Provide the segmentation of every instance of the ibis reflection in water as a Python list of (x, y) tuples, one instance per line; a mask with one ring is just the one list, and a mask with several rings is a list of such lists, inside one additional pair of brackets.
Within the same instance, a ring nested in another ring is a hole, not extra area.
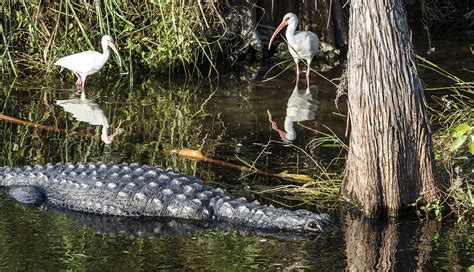
[(106, 144), (111, 144), (120, 131), (118, 127), (112, 135), (108, 135), (109, 122), (104, 113), (97, 103), (92, 100), (86, 99), (85, 92), (82, 92), (80, 98), (76, 98), (67, 100), (57, 100), (56, 104), (60, 106), (67, 112), (71, 113), (75, 119), (81, 122), (85, 122), (93, 125), (97, 125), (102, 126), (101, 135), (101, 140)]
[(296, 131), (294, 127), (294, 123), (311, 120), (315, 119), (315, 113), (317, 110), (317, 106), (313, 100), (313, 92), (317, 92), (317, 89), (312, 91), (309, 87), (305, 89), (307, 90), (299, 89), (297, 84), (296, 84), (287, 102), (286, 113), (284, 124), (284, 130), (279, 129), (276, 123), (270, 118), (272, 129), (279, 133), (280, 138), (285, 142), (290, 142), (296, 140), (297, 135)]
[(306, 60), (307, 64), (306, 78), (307, 82), (307, 87), (309, 87), (309, 76), (310, 66), (312, 59), (319, 51), (319, 40), (318, 36), (314, 33), (309, 31), (296, 31), (298, 23), (298, 18), (294, 13), (289, 13), (284, 16), (282, 21), (273, 34), (270, 40), (268, 49), (270, 49), (273, 40), (280, 31), (286, 26), (288, 26), (285, 35), (288, 45), (289, 50), (296, 64), (296, 84), (298, 84), (300, 72), (299, 67), (299, 60)]
[(97, 72), (104, 66), (108, 59), (110, 55), (109, 47), (114, 51), (117, 56), (119, 61), (119, 65), (121, 65), (121, 61), (120, 56), (114, 44), (113, 38), (109, 35), (104, 35), (101, 40), (102, 50), (103, 48), (103, 54), (95, 51), (87, 51), (78, 53), (61, 58), (55, 62), (55, 65), (58, 65), (68, 69), (74, 72), (77, 77), (76, 86), (79, 89), (83, 91), (85, 82), (87, 76), (91, 75)]

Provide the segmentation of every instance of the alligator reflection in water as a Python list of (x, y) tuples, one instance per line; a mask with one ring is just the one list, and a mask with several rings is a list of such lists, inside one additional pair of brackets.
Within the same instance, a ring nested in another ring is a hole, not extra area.
[(94, 125), (98, 125), (102, 126), (101, 139), (105, 144), (111, 144), (119, 132), (119, 126), (112, 135), (108, 135), (109, 122), (104, 113), (97, 103), (92, 100), (86, 98), (84, 90), (79, 98), (64, 100), (57, 100), (56, 104), (62, 107), (66, 111), (72, 114), (75, 119), (81, 122), (85, 122)]
[(252, 235), (256, 235), (275, 238), (289, 241), (308, 240), (306, 239), (314, 240), (327, 236), (319, 233), (309, 233), (305, 235), (300, 235), (288, 232), (277, 232), (229, 224), (221, 222), (195, 221), (176, 218), (136, 218), (99, 215), (60, 209), (47, 205), (43, 207), (52, 212), (58, 211), (66, 216), (77, 225), (90, 229), (97, 234), (104, 234), (114, 236), (137, 237), (174, 237), (195, 235), (205, 230), (213, 229), (228, 232), (237, 231), (241, 236)]

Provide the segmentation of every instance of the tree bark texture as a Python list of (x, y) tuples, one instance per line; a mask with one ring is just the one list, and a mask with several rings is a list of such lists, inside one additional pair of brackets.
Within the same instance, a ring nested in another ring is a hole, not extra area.
[(347, 73), (348, 79), (348, 107), (351, 133), (349, 143), (349, 151), (344, 181), (341, 190), (341, 198), (359, 206), (366, 216), (372, 217), (382, 214), (396, 215), (400, 209), (416, 201), (419, 196), (425, 202), (434, 202), (438, 197), (437, 186), (434, 174), (432, 142), (425, 105), (421, 81), (418, 75), (413, 47), (402, 0), (380, 0), (374, 1), (352, 0), (350, 9), (348, 65)]

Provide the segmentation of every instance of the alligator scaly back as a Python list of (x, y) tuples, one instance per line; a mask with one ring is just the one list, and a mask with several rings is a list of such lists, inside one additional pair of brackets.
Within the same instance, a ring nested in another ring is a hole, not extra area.
[(328, 229), (331, 224), (327, 214), (316, 214), (305, 210), (292, 211), (265, 205), (261, 205), (256, 202), (249, 203), (245, 198), (235, 198), (221, 189), (204, 186), (201, 180), (170, 169), (134, 164), (103, 164), (89, 163), (87, 164), (59, 164), (53, 165), (16, 168), (0, 168), (0, 186), (10, 188), (25, 188), (25, 190), (16, 190), (12, 196), (23, 203), (23, 199), (32, 199), (31, 194), (40, 194), (49, 205), (76, 211), (105, 215), (137, 217), (164, 217), (225, 222), (266, 230), (280, 230), (303, 233), (308, 232), (320, 232)]

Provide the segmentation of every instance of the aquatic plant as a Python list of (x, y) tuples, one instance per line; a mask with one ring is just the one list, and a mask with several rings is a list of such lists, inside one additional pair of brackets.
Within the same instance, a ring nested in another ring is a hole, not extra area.
[[(206, 113), (206, 106), (209, 96), (201, 97), (197, 95), (198, 90), (197, 86), (170, 86), (154, 84), (155, 80), (146, 80), (134, 86), (133, 92), (125, 93), (120, 90), (128, 88), (127, 82), (119, 82), (114, 86), (103, 85), (89, 88), (90, 94), (88, 98), (96, 101), (107, 117), (111, 129), (122, 123), (122, 131), (112, 145), (104, 145), (99, 136), (101, 127), (74, 120), (59, 107), (55, 105), (55, 101), (69, 95), (70, 90), (64, 91), (49, 87), (33, 88), (17, 84), (5, 85), (0, 91), (0, 104), (2, 108), (0, 113), (42, 125), (42, 128), (15, 124), (0, 120), (0, 138), (4, 139), (0, 152), (0, 165), (10, 165), (43, 164), (60, 162), (115, 161), (140, 162), (153, 165), (157, 164), (178, 169), (189, 174), (196, 174), (196, 163), (172, 156), (166, 156), (165, 151), (169, 149), (189, 147), (198, 149), (213, 145), (213, 140), (207, 138), (214, 128), (218, 131), (223, 131), (217, 118)], [(211, 125), (205, 125), (207, 120)]]
[[(439, 207), (448, 205), (450, 214), (454, 214), (459, 222), (465, 222), (473, 219), (474, 213), (474, 197), (472, 193), (474, 186), (474, 162), (472, 132), (472, 127), (474, 123), (474, 101), (467, 94), (473, 94), (472, 87), (474, 83), (465, 81), (451, 74), (437, 65), (422, 58), (419, 58), (421, 61), (420, 65), (452, 80), (453, 82), (451, 86), (431, 89), (429, 87), (426, 91), (435, 90), (443, 90), (449, 93), (440, 97), (432, 96), (437, 105), (432, 105), (432, 121), (434, 129), (433, 139), (439, 179), (440, 177), (444, 185), (444, 200), (436, 206), (418, 206), (423, 209), (423, 214), (427, 215), (440, 210)], [(439, 214), (434, 216), (439, 218)]]

